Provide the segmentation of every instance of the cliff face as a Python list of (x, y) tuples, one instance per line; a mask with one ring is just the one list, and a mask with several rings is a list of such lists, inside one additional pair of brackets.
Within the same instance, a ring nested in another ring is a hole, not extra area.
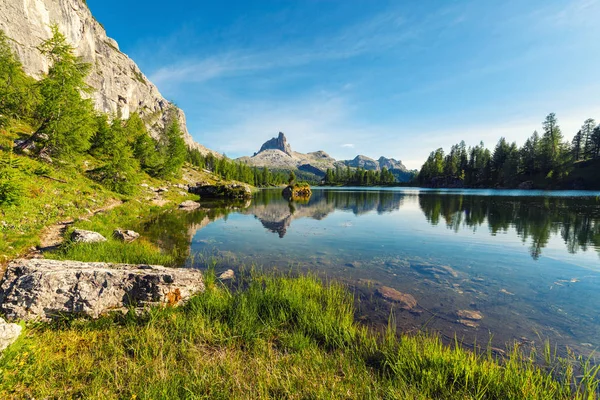
[[(50, 25), (56, 23), (60, 30), (74, 47), (76, 54), (92, 65), (92, 70), (87, 82), (97, 90), (91, 95), (97, 109), (106, 113), (116, 113), (120, 107), (124, 119), (137, 110), (147, 123), (151, 135), (156, 138), (167, 121), (170, 104), (140, 70), (133, 60), (120, 51), (116, 41), (108, 37), (102, 25), (94, 19), (84, 0), (0, 0), (0, 27), (13, 42), (14, 48), (28, 74), (39, 79), (49, 68), (48, 60), (35, 48), (43, 41), (51, 36)], [(197, 148), (205, 154), (208, 150), (194, 141), (188, 132), (184, 112), (178, 109), (176, 114), (184, 133), (184, 140), (189, 147)]]
[(264, 143), (261, 148), (257, 154), (267, 150), (279, 150), (288, 155), (293, 156), (291, 147), (288, 143), (284, 133), (280, 132), (277, 138), (273, 138)]

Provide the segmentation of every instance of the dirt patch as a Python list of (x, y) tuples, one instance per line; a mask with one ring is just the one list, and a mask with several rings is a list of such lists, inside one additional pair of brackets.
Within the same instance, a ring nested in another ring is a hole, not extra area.
[[(75, 221), (74, 219), (69, 219), (46, 227), (41, 233), (39, 250), (30, 252), (26, 257), (34, 257), (38, 256), (43, 252), (57, 248), (64, 240), (64, 235), (66, 231)], [(119, 206), (123, 203), (121, 200), (111, 199), (103, 206), (81, 217), (91, 217), (99, 213), (105, 212)]]

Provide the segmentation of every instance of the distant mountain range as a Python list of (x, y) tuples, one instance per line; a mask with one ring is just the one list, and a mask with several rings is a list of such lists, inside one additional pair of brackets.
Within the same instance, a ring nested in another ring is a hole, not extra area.
[(400, 161), (392, 158), (381, 157), (377, 160), (361, 155), (357, 155), (353, 160), (336, 160), (323, 151), (310, 152), (305, 154), (293, 151), (290, 144), (288, 143), (284, 133), (280, 132), (278, 136), (266, 141), (260, 148), (260, 150), (251, 157), (242, 157), (237, 160), (252, 166), (262, 167), (266, 167), (277, 170), (298, 170), (315, 175), (315, 178), (319, 179), (325, 176), (327, 169), (334, 169), (337, 167), (361, 168), (367, 170), (372, 170), (376, 171), (385, 168), (392, 172), (399, 182), (405, 182), (410, 180), (413, 175), (413, 171), (409, 171)]

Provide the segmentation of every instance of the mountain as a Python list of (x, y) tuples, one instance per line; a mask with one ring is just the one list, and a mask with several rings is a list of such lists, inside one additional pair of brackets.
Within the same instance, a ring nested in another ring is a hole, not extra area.
[(74, 47), (76, 54), (92, 65), (92, 70), (86, 82), (96, 90), (91, 96), (98, 111), (114, 114), (120, 109), (124, 119), (134, 112), (138, 112), (146, 123), (152, 136), (157, 138), (169, 119), (169, 109), (174, 108), (184, 135), (184, 139), (188, 147), (197, 149), (204, 154), (210, 151), (203, 146), (195, 142), (187, 130), (185, 116), (182, 110), (175, 107), (163, 97), (156, 87), (141, 71), (134, 61), (121, 51), (117, 42), (108, 36), (103, 26), (94, 18), (84, 0), (0, 0), (0, 27), (11, 40), (13, 48), (23, 65), (25, 72), (36, 79), (40, 79), (49, 67), (49, 62), (36, 48), (41, 42), (51, 37), (51, 24), (57, 24), (60, 31)]
[(293, 151), (286, 138), (284, 133), (280, 132), (278, 136), (266, 141), (260, 148), (260, 150), (251, 157), (242, 157), (237, 160), (253, 166), (262, 167), (267, 167), (271, 169), (278, 169), (289, 170), (298, 169), (313, 173), (319, 176), (323, 176), (328, 168), (334, 168), (339, 163), (323, 151), (319, 151), (305, 154)]
[(385, 168), (391, 171), (399, 182), (404, 182), (409, 181), (412, 177), (413, 173), (404, 166), (401, 161), (391, 158), (381, 157), (377, 160), (361, 155), (356, 156), (353, 160), (336, 160), (323, 151), (310, 152), (305, 154), (293, 151), (284, 133), (279, 132), (278, 136), (266, 141), (260, 148), (260, 150), (251, 157), (242, 157), (237, 160), (252, 166), (263, 167), (267, 167), (271, 169), (292, 170), (300, 170), (314, 175), (318, 178), (322, 178), (328, 169), (334, 169), (337, 167), (363, 168), (361, 169), (378, 171)]

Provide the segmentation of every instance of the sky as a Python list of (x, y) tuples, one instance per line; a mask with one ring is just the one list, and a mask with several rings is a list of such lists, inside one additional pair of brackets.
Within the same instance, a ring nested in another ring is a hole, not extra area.
[(196, 141), (231, 158), (254, 154), (263, 142), (283, 131), (295, 152), (325, 151), (337, 159), (349, 159), (361, 154), (374, 158), (383, 156), (401, 159), (408, 168), (419, 168), (433, 149), (449, 147), (463, 139), (470, 146), (482, 141), (491, 149), (502, 136), (521, 145), (551, 111), (556, 113), (564, 134), (569, 141), (586, 118), (600, 119), (600, 0), (376, 0), (320, 0), (160, 1), (86, 0), (96, 18), (163, 94), (186, 112), (189, 131)]

